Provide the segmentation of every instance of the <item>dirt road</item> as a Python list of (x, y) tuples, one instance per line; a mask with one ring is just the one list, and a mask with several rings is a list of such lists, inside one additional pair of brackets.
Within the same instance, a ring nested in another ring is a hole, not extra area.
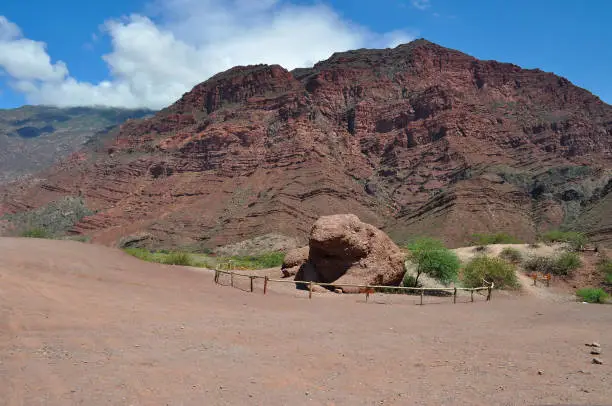
[[(97, 246), (64, 241), (0, 239), (0, 405), (373, 405), (612, 404), (612, 306), (549, 302), (532, 296), (506, 297), (498, 295), (491, 303), (419, 305), (408, 304), (380, 305), (354, 300), (311, 300), (274, 294), (265, 296), (213, 285), (211, 274), (141, 262), (118, 251)], [(604, 365), (594, 365), (585, 342), (600, 341)]]

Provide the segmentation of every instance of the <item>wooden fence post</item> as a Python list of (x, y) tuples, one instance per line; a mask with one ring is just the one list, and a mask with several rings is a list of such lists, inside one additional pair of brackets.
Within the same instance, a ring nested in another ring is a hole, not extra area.
[(457, 289), (458, 288), (454, 287), (453, 298), (453, 303), (456, 304), (457, 296)]
[(264, 296), (267, 292), (268, 280), (268, 276), (265, 276), (264, 281)]
[(422, 287), (420, 290), (420, 305), (423, 305), (423, 302), (424, 290)]
[(253, 283), (254, 278), (252, 275), (250, 278), (250, 292), (252, 293), (254, 290), (254, 281)]
[(366, 298), (366, 303), (368, 302), (370, 291), (370, 289), (368, 285), (367, 284), (365, 288)]
[(313, 286), (313, 282), (311, 280), (309, 283), (309, 299), (312, 299)]
[(474, 290), (472, 287), (471, 292), (471, 302), (474, 302)]
[(215, 270), (214, 283), (217, 284), (218, 284), (219, 272), (216, 268)]
[(230, 273), (231, 279), (231, 287), (234, 287), (234, 273), (232, 272)]

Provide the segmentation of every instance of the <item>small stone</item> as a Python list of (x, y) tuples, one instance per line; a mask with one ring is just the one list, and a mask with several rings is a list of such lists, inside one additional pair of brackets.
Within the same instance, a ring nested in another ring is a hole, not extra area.
[(597, 358), (593, 358), (592, 361), (593, 364), (602, 365), (603, 363), (603, 361), (601, 359)]
[(593, 355), (600, 355), (601, 353), (601, 349), (597, 347), (594, 347), (591, 351), (590, 353)]
[(343, 294), (343, 290), (341, 289), (335, 289), (334, 292), (338, 294)]
[(542, 375), (545, 373), (541, 370), (538, 370), (538, 375)]
[(597, 342), (591, 342), (593, 343), (589, 343), (585, 344), (585, 346), (592, 347), (600, 347), (600, 344)]

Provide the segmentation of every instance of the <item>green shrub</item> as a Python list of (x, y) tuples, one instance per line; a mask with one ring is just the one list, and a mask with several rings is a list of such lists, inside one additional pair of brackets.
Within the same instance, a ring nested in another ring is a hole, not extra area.
[(571, 249), (577, 251), (583, 249), (586, 244), (588, 243), (588, 239), (584, 233), (569, 231), (552, 230), (552, 231), (547, 232), (542, 236), (544, 241), (551, 243), (556, 242), (569, 244)]
[(518, 280), (516, 274), (516, 269), (514, 265), (500, 258), (484, 256), (478, 256), (469, 262), (462, 271), (461, 278), (464, 285), (471, 288), (483, 286), (483, 279), (489, 282), (493, 282), (496, 288), (502, 289), (509, 288), (514, 289), (519, 286)]
[(582, 266), (582, 262), (579, 255), (574, 252), (565, 252), (560, 255), (555, 261), (555, 266), (557, 274), (565, 276), (571, 274), (575, 270)]
[(141, 248), (125, 248), (124, 251), (125, 252), (137, 258), (142, 260), (151, 262), (155, 262), (153, 259), (153, 254), (149, 251), (145, 249)]
[(511, 263), (518, 263), (522, 262), (523, 258), (522, 254), (521, 253), (518, 249), (509, 247), (505, 247), (501, 252), (499, 256), (503, 259)]
[(473, 241), (475, 245), (505, 244), (518, 244), (522, 242), (514, 237), (508, 234), (499, 232), (501, 233), (489, 234), (472, 234)]
[(603, 274), (605, 283), (612, 284), (612, 260), (610, 260), (606, 258), (605, 258), (598, 262), (597, 267), (601, 274)]
[(407, 272), (406, 272), (403, 278), (402, 286), (409, 287), (420, 287), (420, 285), (418, 282), (416, 277)]
[(446, 248), (442, 242), (438, 240), (430, 238), (421, 238), (410, 244), (407, 247), (410, 253), (407, 259), (417, 265), (417, 273), (412, 286), (418, 286), (418, 280), (421, 274), (424, 273), (440, 281), (445, 284), (447, 284), (457, 279), (457, 275), (460, 268), (460, 261), (456, 254), (452, 251)]
[(572, 274), (572, 272), (582, 266), (582, 262), (578, 254), (571, 252), (566, 252), (555, 258), (551, 257), (533, 257), (524, 262), (524, 269), (529, 272), (537, 272), (543, 274), (549, 274), (561, 276), (567, 276)]
[(608, 297), (607, 293), (603, 289), (599, 288), (585, 288), (577, 290), (576, 295), (584, 301), (590, 303), (604, 303)]
[(172, 252), (166, 256), (162, 261), (163, 263), (168, 265), (172, 265), (191, 266), (193, 262), (190, 255), (184, 252)]
[(527, 259), (524, 263), (524, 267), (525, 271), (530, 272), (534, 272), (544, 274), (550, 273), (551, 274), (556, 274), (556, 265), (555, 261), (552, 257), (536, 256)]
[(30, 238), (34, 238), (47, 239), (52, 238), (51, 234), (46, 230), (43, 228), (34, 228), (24, 231), (21, 235), (21, 237)]

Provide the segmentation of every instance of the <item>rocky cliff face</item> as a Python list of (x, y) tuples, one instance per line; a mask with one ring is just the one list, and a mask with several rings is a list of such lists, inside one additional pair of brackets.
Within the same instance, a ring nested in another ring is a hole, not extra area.
[[(393, 49), (342, 52), (310, 68), (289, 72), (279, 66), (236, 67), (198, 85), (173, 105), (149, 119), (128, 122), (103, 142), (60, 164), (38, 180), (11, 186), (5, 194), (0, 214), (29, 210), (67, 195), (81, 195), (96, 214), (80, 221), (70, 232), (90, 235), (100, 242), (113, 243), (123, 236), (146, 231), (150, 245), (210, 247), (274, 232), (305, 239), (314, 220), (322, 215), (350, 212), (390, 233), (398, 241), (416, 234), (440, 235), (452, 244), (461, 244), (474, 233), (504, 231), (528, 240), (543, 229), (576, 223), (589, 208), (600, 203), (609, 194), (612, 175), (612, 107), (562, 78), (549, 73), (491, 61), (481, 61), (422, 39)], [(597, 237), (604, 241), (612, 239), (610, 234)]]

